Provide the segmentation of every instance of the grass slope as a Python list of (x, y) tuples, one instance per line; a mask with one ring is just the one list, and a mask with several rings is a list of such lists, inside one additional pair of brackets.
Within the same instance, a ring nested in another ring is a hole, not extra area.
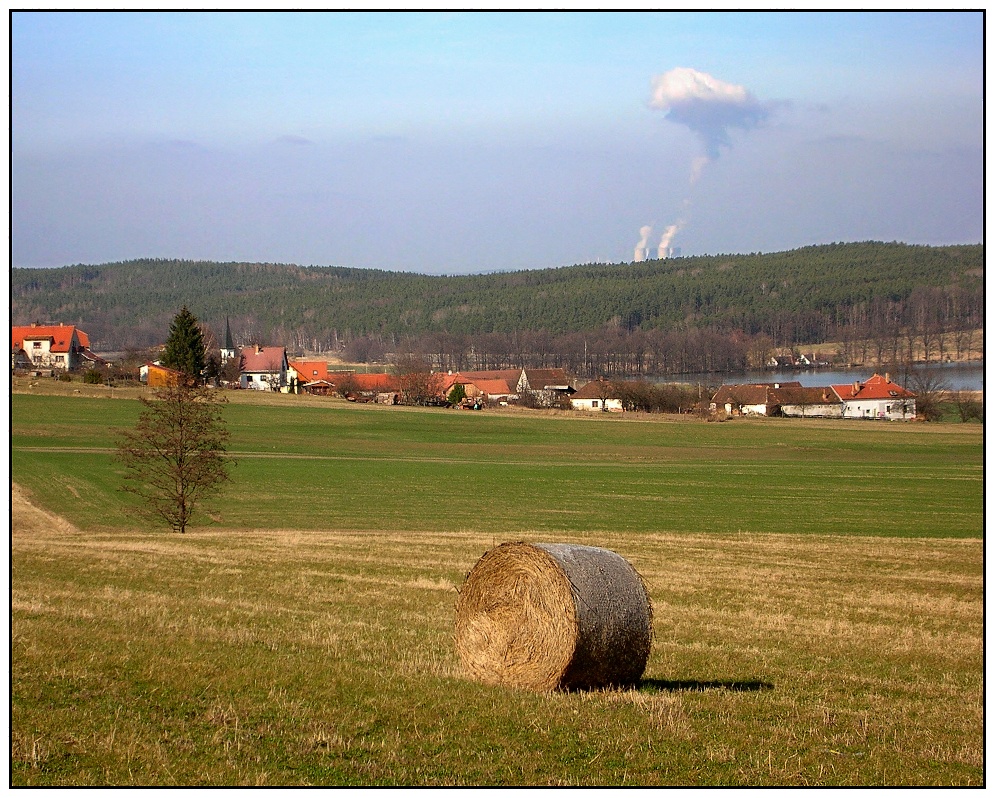
[[(374, 408), (280, 396), (279, 406), (247, 403), (253, 398), (241, 396), (226, 409), (237, 463), (233, 486), (216, 505), (219, 523), (235, 528), (467, 530), (497, 535), (593, 531), (697, 533), (766, 532), (954, 537), (979, 536), (982, 528), (983, 440), (980, 427), (912, 425), (833, 421), (758, 420), (711, 424), (698, 422), (566, 416)], [(12, 468), (19, 481), (45, 501), (47, 507), (85, 528), (127, 528), (134, 523), (127, 498), (115, 492), (123, 474), (112, 457), (115, 431), (133, 424), (141, 407), (134, 401), (15, 394), (12, 400)]]
[[(144, 528), (129, 517), (109, 453), (115, 428), (133, 423), (140, 407), (132, 400), (12, 395), (11, 680), (11, 785), (522, 785), (978, 785), (983, 783), (983, 642), (982, 437), (978, 428), (819, 422), (713, 423), (356, 408), (335, 402), (238, 396), (227, 410), (240, 463), (214, 523), (181, 536)], [(455, 591), (477, 558), (502, 539), (564, 540), (612, 548), (630, 560), (645, 579), (655, 607), (655, 642), (644, 679), (636, 690), (539, 695), (487, 687), (461, 679), (451, 639)]]

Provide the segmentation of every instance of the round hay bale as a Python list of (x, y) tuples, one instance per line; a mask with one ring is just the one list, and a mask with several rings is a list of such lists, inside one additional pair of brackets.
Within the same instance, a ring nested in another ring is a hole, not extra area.
[(623, 557), (607, 549), (569, 544), (533, 544), (517, 542), (503, 544), (486, 553), (468, 574), (456, 602), (455, 645), (467, 675), (482, 682), (536, 690), (583, 689), (635, 684), (642, 676), (650, 651), (652, 635), (652, 604), (639, 574)]

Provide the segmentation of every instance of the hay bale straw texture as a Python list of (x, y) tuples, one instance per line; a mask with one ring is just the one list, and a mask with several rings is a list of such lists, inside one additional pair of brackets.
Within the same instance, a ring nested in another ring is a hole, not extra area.
[(482, 682), (535, 690), (586, 689), (634, 684), (641, 678), (650, 652), (652, 636), (652, 605), (642, 579), (629, 562), (616, 553), (603, 548), (559, 543), (535, 544), (518, 542), (501, 544), (484, 555), (467, 575), (456, 604), (455, 644), (466, 675)]

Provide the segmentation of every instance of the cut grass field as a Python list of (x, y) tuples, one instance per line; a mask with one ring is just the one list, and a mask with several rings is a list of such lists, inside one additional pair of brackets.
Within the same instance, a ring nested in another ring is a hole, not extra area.
[[(131, 400), (13, 394), (11, 401), (12, 522), (11, 549), (11, 784), (18, 785), (308, 784), (701, 785), (974, 785), (983, 784), (983, 438), (979, 427), (806, 421), (706, 422), (369, 408), (293, 397), (235, 397), (227, 412), (238, 466), (212, 517), (183, 537), (136, 523), (111, 455), (114, 429), (133, 424), (140, 406)], [(654, 644), (643, 680), (635, 690), (536, 694), (483, 686), (462, 678), (451, 638), (456, 590), (477, 559), (496, 543), (518, 539), (602, 545), (624, 555), (644, 577), (654, 604)]]

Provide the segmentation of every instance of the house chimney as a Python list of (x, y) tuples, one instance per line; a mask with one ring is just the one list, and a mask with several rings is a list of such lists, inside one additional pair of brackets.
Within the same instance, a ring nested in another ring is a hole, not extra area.
[(890, 377), (890, 373), (887, 373), (886, 371), (885, 377), (885, 381), (886, 383), (890, 383), (891, 381)]
[(859, 393), (861, 385), (859, 381), (854, 381), (852, 388), (852, 395), (856, 396)]
[(262, 348), (259, 344), (255, 344), (255, 351), (256, 355), (261, 354)]

